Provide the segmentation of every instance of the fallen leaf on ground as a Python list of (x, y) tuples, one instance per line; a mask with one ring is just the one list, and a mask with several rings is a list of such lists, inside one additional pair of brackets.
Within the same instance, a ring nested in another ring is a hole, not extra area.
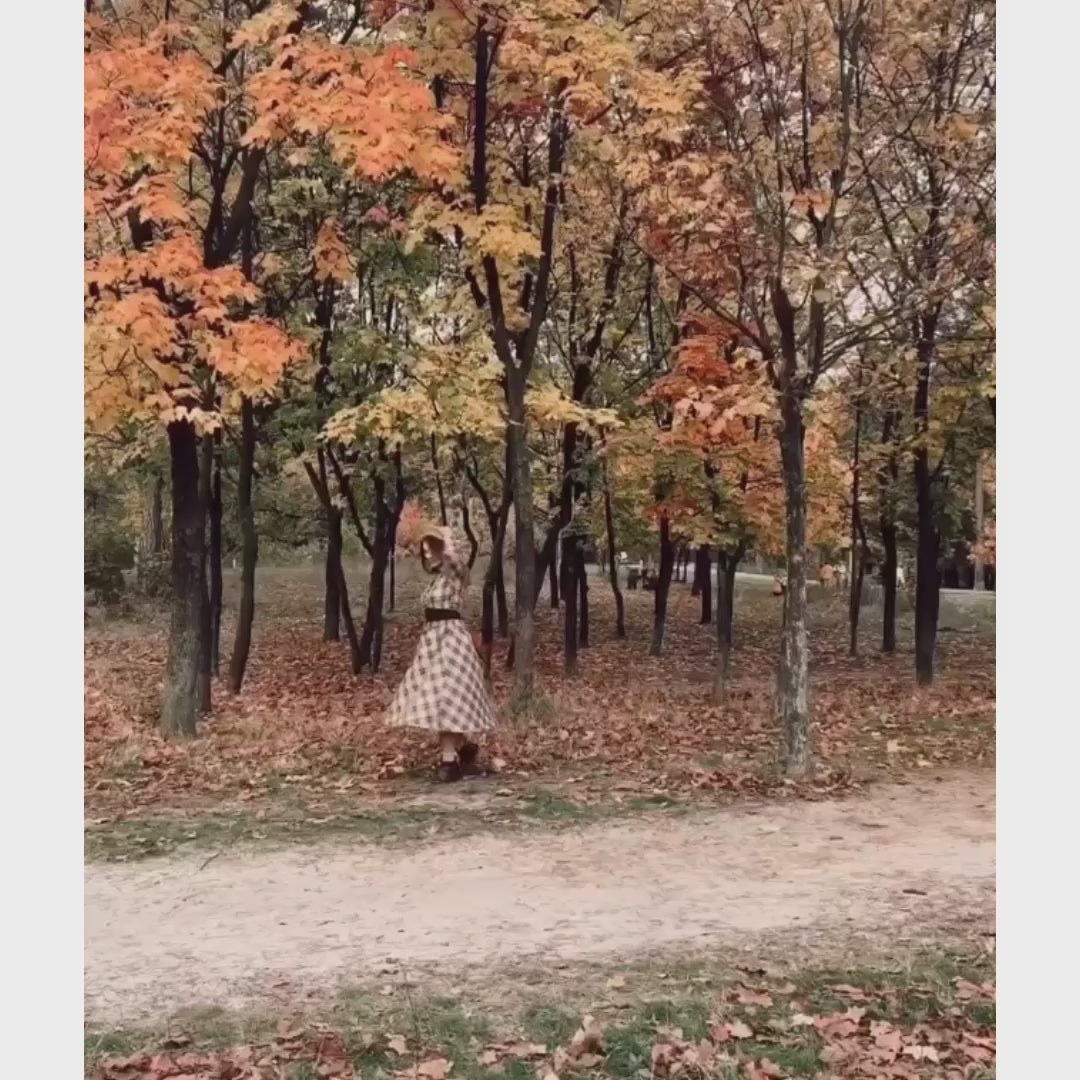
[(416, 1075), (427, 1080), (445, 1080), (452, 1068), (452, 1063), (444, 1058), (434, 1058), (421, 1063), (415, 1068)]
[(773, 1000), (771, 994), (765, 991), (751, 989), (744, 986), (738, 986), (735, 992), (737, 1000), (744, 1005), (753, 1005), (765, 1007), (771, 1007)]

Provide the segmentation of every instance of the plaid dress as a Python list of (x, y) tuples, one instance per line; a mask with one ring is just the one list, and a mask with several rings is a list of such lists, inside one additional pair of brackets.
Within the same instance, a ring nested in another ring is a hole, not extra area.
[[(497, 725), (494, 704), (486, 686), (480, 661), (471, 636), (462, 619), (425, 622), (415, 655), (395, 693), (386, 715), (387, 722), (392, 726), (472, 735), (492, 730)], [(465, 592), (466, 568), (460, 560), (461, 546), (448, 544), (440, 568), (422, 595), (424, 608), (461, 610)]]

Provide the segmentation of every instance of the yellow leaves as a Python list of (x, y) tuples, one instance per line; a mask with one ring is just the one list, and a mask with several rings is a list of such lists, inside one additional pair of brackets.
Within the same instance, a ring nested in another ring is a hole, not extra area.
[(685, 89), (669, 77), (666, 73), (639, 69), (633, 74), (632, 91), (636, 105), (641, 109), (671, 117), (684, 115), (687, 111), (689, 103)]
[(351, 407), (339, 411), (328, 420), (323, 429), (323, 436), (330, 441), (339, 442), (347, 446), (353, 443), (362, 422), (362, 412), (360, 407)]
[(972, 118), (959, 115), (953, 115), (947, 119), (947, 129), (949, 134), (959, 142), (969, 142), (977, 138), (980, 132), (979, 126)]
[(530, 388), (526, 396), (526, 406), (529, 414), (540, 426), (553, 426), (559, 428), (568, 423), (575, 423), (582, 430), (592, 432), (617, 429), (623, 425), (616, 409), (589, 406), (572, 400), (563, 390), (551, 384)]
[(330, 419), (323, 429), (323, 437), (350, 445), (367, 438), (383, 439), (393, 445), (399, 445), (410, 439), (425, 440), (434, 433), (440, 440), (467, 436), (472, 440), (500, 446), (506, 432), (500, 366), (487, 352), (487, 342), (478, 340), (457, 345), (435, 345), (422, 347), (416, 355), (395, 357), (403, 368), (401, 381), (385, 389), (363, 405), (344, 409)]
[(467, 219), (462, 226), (465, 236), (474, 242), (479, 252), (493, 256), (498, 260), (512, 263), (522, 258), (538, 258), (540, 254), (540, 239), (526, 228), (514, 207), (500, 204), (487, 206), (481, 214)]
[[(448, 236), (459, 234), (464, 243), (467, 256), (478, 262), (482, 255), (493, 255), (498, 262), (511, 267), (523, 259), (534, 259), (540, 256), (540, 237), (524, 224), (524, 206), (501, 202), (488, 204), (480, 215), (469, 208), (448, 206), (435, 197), (420, 202), (412, 216), (411, 229), (406, 241), (406, 250), (411, 252), (430, 230)], [(540, 216), (534, 213), (534, 221)]]
[(327, 218), (321, 225), (316, 238), (313, 255), (316, 276), (320, 281), (333, 280), (340, 282), (347, 282), (353, 279), (355, 273), (345, 237), (337, 220), (333, 218)]

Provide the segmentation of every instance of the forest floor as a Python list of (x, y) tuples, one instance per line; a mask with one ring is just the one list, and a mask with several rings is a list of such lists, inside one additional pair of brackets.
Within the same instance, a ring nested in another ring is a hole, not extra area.
[[(537, 681), (543, 695), (531, 722), (505, 726), (481, 748), (491, 774), (448, 795), (432, 783), (433, 739), (421, 734), (386, 729), (380, 716), (411, 655), (419, 629), (418, 582), (401, 574), (397, 612), (388, 618), (383, 668), (376, 674), (351, 675), (345, 642), (322, 643), (319, 567), (261, 570), (254, 645), (243, 693), (233, 698), (215, 681), (214, 712), (201, 737), (187, 744), (164, 741), (156, 731), (165, 652), (165, 611), (90, 625), (85, 642), (85, 797), (87, 857), (124, 860), (195, 848), (218, 850), (236, 843), (306, 843), (338, 833), (381, 841), (486, 831), (504, 826), (580, 824), (637, 813), (682, 813), (689, 808), (751, 797), (829, 797), (938, 768), (993, 767), (995, 709), (993, 596), (943, 594), (936, 682), (929, 690), (914, 687), (910, 612), (902, 609), (897, 653), (879, 653), (880, 609), (863, 610), (863, 647), (857, 659), (847, 656), (846, 601), (835, 593), (811, 593), (811, 688), (816, 773), (806, 782), (791, 785), (778, 770), (779, 735), (772, 707), (781, 603), (769, 593), (768, 580), (741, 579), (737, 586), (732, 686), (725, 706), (710, 703), (715, 629), (698, 624), (699, 601), (686, 585), (673, 585), (664, 657), (647, 657), (653, 595), (626, 592), (629, 640), (616, 641), (607, 583), (592, 579), (591, 646), (580, 653), (581, 674), (568, 680), (561, 671), (561, 619), (540, 597)], [(495, 692), (500, 705), (509, 697), (503, 650), (496, 649)], [(235, 575), (227, 574), (223, 644), (230, 643)]]
[[(607, 588), (594, 580), (592, 638), (575, 681), (561, 676), (558, 616), (542, 606), (538, 680), (545, 696), (530, 724), (504, 728), (483, 747), (492, 775), (443, 789), (430, 782), (431, 741), (383, 728), (379, 713), (408, 660), (418, 627), (414, 581), (406, 581), (388, 630), (384, 671), (352, 677), (345, 645), (320, 642), (318, 568), (265, 572), (248, 683), (237, 699), (216, 688), (215, 713), (198, 740), (180, 746), (155, 734), (164, 645), (161, 613), (91, 624), (86, 637), (86, 1066), (102, 1080), (308, 1080), (360, 1076), (380, 1080), (582, 1080), (586, 1077), (774, 1078), (802, 1076), (991, 1077), (994, 1060), (994, 670), (992, 597), (943, 597), (938, 679), (929, 691), (913, 687), (910, 614), (902, 614), (900, 652), (880, 657), (875, 608), (864, 611), (864, 654), (847, 658), (843, 599), (816, 593), (812, 609), (815, 776), (796, 786), (781, 777), (771, 705), (779, 611), (764, 582), (742, 581), (737, 589), (735, 679), (725, 707), (708, 704), (713, 628), (698, 625), (689, 586), (673, 586), (665, 657), (646, 657), (652, 595), (627, 593), (630, 641), (614, 641)], [(508, 676), (497, 664), (496, 697), (505, 701)]]

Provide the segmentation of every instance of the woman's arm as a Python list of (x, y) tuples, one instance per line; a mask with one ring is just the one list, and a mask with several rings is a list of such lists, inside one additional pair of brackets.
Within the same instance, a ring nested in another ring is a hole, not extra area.
[(469, 574), (468, 559), (468, 546), (463, 536), (457, 530), (449, 529), (443, 530), (446, 538), (442, 554), (442, 561), (444, 569), (449, 573), (467, 582)]

